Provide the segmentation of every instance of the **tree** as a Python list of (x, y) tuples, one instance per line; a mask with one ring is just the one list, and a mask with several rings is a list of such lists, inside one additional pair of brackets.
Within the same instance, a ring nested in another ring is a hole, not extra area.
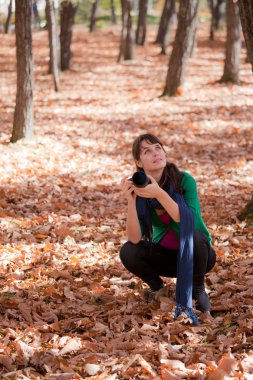
[(221, 10), (224, 0), (208, 0), (209, 6), (211, 11), (212, 19), (211, 17), (210, 35), (210, 39), (213, 40), (214, 38), (214, 31), (219, 29), (221, 17)]
[(96, 26), (97, 12), (99, 1), (100, 0), (94, 0), (92, 3), (91, 14), (90, 21), (90, 25), (89, 29), (91, 33), (92, 32), (95, 30)]
[(5, 33), (8, 34), (10, 29), (11, 18), (12, 14), (12, 10), (13, 0), (10, 0), (8, 9), (8, 13), (5, 26)]
[(60, 33), (61, 67), (62, 70), (67, 70), (70, 68), (71, 50), (72, 31), (74, 22), (74, 18), (78, 7), (78, 3), (74, 4), (68, 0), (63, 0), (60, 5), (60, 21), (61, 29)]
[(132, 22), (131, 9), (132, 7), (131, 0), (121, 0), (122, 12), (122, 28), (120, 46), (120, 50), (118, 58), (118, 63), (121, 59), (123, 55), (124, 59), (125, 60), (130, 60), (134, 58), (134, 41), (132, 27)]
[(53, 73), (54, 85), (55, 91), (59, 91), (60, 87), (59, 62), (60, 61), (59, 52), (59, 45), (57, 25), (56, 21), (54, 4), (54, 0), (46, 0), (46, 12), (48, 31), (50, 51), (49, 73)]
[(117, 23), (115, 9), (115, 5), (114, 0), (111, 0), (111, 11), (112, 23), (115, 24)]
[(227, 24), (226, 55), (225, 59), (224, 72), (220, 82), (226, 82), (239, 83), (239, 69), (240, 61), (241, 41), (240, 30), (241, 32), (240, 24), (239, 9), (238, 4), (231, 0), (227, 0)]
[(252, 199), (248, 202), (244, 209), (238, 213), (237, 218), (238, 216), (239, 220), (243, 220), (246, 219), (252, 222), (253, 224), (253, 196), (252, 194)]
[[(239, 10), (242, 27), (243, 32), (246, 44), (248, 57), (250, 62), (252, 66), (252, 72), (253, 70), (253, 13), (252, 0), (239, 0), (238, 2), (239, 6)], [(252, 223), (253, 221), (253, 195), (252, 198), (248, 203), (244, 209), (238, 216), (241, 219), (246, 219), (251, 220)]]
[(140, 45), (144, 45), (146, 37), (147, 21), (147, 14), (148, 0), (139, 0), (139, 11), (137, 28), (136, 33), (136, 43)]
[(17, 70), (17, 84), (16, 103), (14, 117), (14, 122), (11, 140), (13, 143), (23, 138), (30, 139), (33, 135), (33, 82), (34, 78), (33, 67), (32, 40), (32, 32), (31, 28), (32, 14), (32, 0), (15, 0), (16, 14), (15, 24), (16, 44)]
[(173, 96), (178, 94), (178, 88), (180, 87), (184, 80), (185, 69), (191, 46), (193, 45), (191, 40), (194, 36), (195, 20), (197, 16), (199, 0), (180, 0), (180, 6), (178, 16), (178, 24), (173, 48), (170, 60), (167, 74), (166, 83), (163, 95)]
[(165, 1), (162, 13), (160, 20), (158, 31), (155, 43), (159, 43), (160, 44), (162, 48), (161, 52), (162, 54), (166, 54), (166, 50), (169, 42), (170, 31), (172, 23), (174, 11), (175, 11), (175, 0), (165, 0)]
[(239, 0), (238, 2), (239, 6), (239, 10), (242, 28), (245, 40), (247, 51), (248, 59), (252, 66), (252, 72), (253, 70), (253, 13), (252, 0)]

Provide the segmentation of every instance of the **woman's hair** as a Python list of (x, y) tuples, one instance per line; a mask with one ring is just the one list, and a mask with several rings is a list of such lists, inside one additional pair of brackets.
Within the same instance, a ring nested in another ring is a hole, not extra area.
[[(183, 176), (183, 173), (181, 173), (175, 164), (167, 162), (165, 167), (161, 178), (158, 184), (163, 188), (167, 187), (171, 183), (177, 192), (182, 193), (181, 180)], [(139, 161), (141, 152), (141, 144), (143, 140), (150, 144), (159, 144), (165, 152), (162, 142), (155, 136), (151, 134), (142, 134), (135, 139), (133, 143), (132, 150), (132, 154), (135, 161)], [(137, 171), (144, 171), (143, 169), (136, 164)]]

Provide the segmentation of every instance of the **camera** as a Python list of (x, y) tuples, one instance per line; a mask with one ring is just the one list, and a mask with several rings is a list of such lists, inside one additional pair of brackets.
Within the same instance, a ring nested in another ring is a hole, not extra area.
[(138, 171), (136, 172), (135, 172), (130, 180), (133, 182), (134, 186), (138, 187), (139, 188), (143, 188), (147, 186), (147, 185), (151, 183), (150, 179), (147, 176), (144, 172)]

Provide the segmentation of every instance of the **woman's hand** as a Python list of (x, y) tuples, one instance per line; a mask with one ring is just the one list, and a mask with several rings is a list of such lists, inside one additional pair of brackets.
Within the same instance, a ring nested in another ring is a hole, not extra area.
[(135, 189), (136, 189), (131, 181), (130, 181), (128, 176), (125, 176), (121, 181), (120, 185), (123, 193), (128, 202), (128, 203), (135, 202), (136, 200), (136, 196)]
[(135, 194), (141, 197), (148, 198), (154, 198), (158, 199), (163, 192), (163, 190), (158, 184), (154, 178), (150, 175), (147, 175), (151, 182), (151, 184), (149, 184), (145, 187), (144, 188), (140, 188), (133, 186)]

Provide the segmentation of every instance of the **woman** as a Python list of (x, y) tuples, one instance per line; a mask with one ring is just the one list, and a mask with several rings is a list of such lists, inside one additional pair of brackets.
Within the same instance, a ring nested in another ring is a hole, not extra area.
[(194, 324), (198, 324), (198, 320), (192, 309), (192, 297), (195, 301), (196, 308), (204, 313), (209, 310), (211, 306), (208, 296), (205, 291), (204, 282), (205, 274), (213, 268), (217, 257), (211, 246), (211, 237), (202, 218), (195, 180), (190, 174), (179, 170), (174, 164), (166, 162), (166, 154), (162, 144), (156, 136), (149, 134), (143, 134), (136, 138), (133, 144), (132, 151), (137, 170), (145, 173), (151, 182), (145, 188), (138, 188), (126, 176), (121, 182), (122, 190), (128, 202), (127, 221), (127, 234), (128, 240), (121, 248), (120, 257), (123, 264), (129, 271), (140, 278), (149, 285), (149, 299), (154, 298), (156, 292), (160, 290), (164, 285), (160, 276), (167, 277), (177, 277), (176, 295), (177, 305), (175, 319), (183, 309), (192, 320)]

